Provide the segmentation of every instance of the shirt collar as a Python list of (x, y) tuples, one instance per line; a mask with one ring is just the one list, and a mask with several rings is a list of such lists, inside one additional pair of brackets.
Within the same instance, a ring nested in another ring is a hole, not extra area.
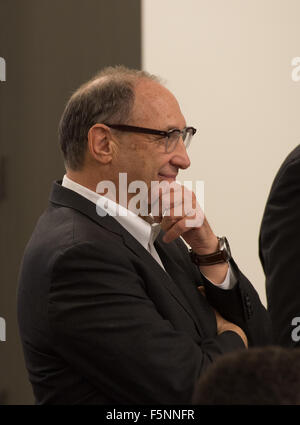
[(74, 191), (92, 202), (96, 205), (100, 203), (106, 202), (106, 211), (112, 216), (146, 249), (148, 249), (149, 244), (153, 244), (160, 231), (160, 224), (156, 223), (150, 224), (136, 214), (117, 203), (104, 197), (72, 180), (65, 175), (64, 176), (62, 182), (62, 186)]

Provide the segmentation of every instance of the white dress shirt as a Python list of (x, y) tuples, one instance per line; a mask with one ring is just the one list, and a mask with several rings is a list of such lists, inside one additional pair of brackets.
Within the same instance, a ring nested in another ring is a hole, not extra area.
[[(101, 206), (105, 204), (105, 211), (116, 219), (119, 223), (122, 226), (147, 250), (158, 263), (165, 270), (161, 260), (154, 246), (154, 242), (160, 231), (160, 224), (158, 223), (150, 224), (133, 212), (118, 204), (79, 184), (73, 181), (64, 174), (62, 185), (63, 186), (79, 194), (92, 202), (97, 206)], [(236, 283), (236, 279), (232, 271), (230, 265), (224, 281), (221, 284), (215, 285), (222, 289), (231, 289)]]

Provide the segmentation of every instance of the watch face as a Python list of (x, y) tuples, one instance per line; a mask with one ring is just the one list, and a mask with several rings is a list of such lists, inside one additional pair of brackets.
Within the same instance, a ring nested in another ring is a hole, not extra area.
[(196, 254), (190, 247), (190, 251), (189, 249), (191, 260), (198, 266), (208, 266), (226, 262), (229, 262), (231, 258), (231, 253), (228, 241), (227, 241), (226, 237), (218, 237), (219, 245), (219, 249), (215, 252), (210, 254), (202, 255)]
[(223, 241), (223, 250), (225, 254), (226, 252), (226, 261), (229, 261), (231, 258), (231, 252), (230, 247), (228, 241), (226, 237), (224, 237), (220, 239), (224, 240)]

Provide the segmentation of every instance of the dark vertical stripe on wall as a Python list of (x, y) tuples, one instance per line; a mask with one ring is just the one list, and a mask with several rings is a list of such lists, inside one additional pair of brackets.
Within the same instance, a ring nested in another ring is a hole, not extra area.
[(15, 404), (33, 403), (33, 396), (25, 368), (18, 334), (16, 318), (16, 291), (18, 271), (24, 247), (32, 231), (38, 216), (46, 206), (51, 182), (62, 177), (64, 169), (57, 141), (57, 125), (65, 103), (72, 91), (106, 65), (123, 64), (129, 67), (141, 68), (141, 0), (0, 0), (0, 56), (6, 60), (6, 82), (0, 82), (0, 163), (1, 167), (0, 228), (0, 316), (6, 320), (6, 342), (0, 341), (0, 403)]

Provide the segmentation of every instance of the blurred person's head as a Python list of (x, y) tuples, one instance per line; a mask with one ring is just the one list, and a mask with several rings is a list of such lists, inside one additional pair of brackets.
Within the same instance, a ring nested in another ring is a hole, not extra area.
[(300, 405), (300, 350), (284, 348), (276, 346), (261, 348), (251, 348), (248, 350), (239, 351), (221, 356), (203, 375), (198, 382), (195, 389), (193, 400), (193, 404), (208, 405), (224, 405), (235, 404), (260, 405), (269, 404), (274, 405), (285, 404)]

